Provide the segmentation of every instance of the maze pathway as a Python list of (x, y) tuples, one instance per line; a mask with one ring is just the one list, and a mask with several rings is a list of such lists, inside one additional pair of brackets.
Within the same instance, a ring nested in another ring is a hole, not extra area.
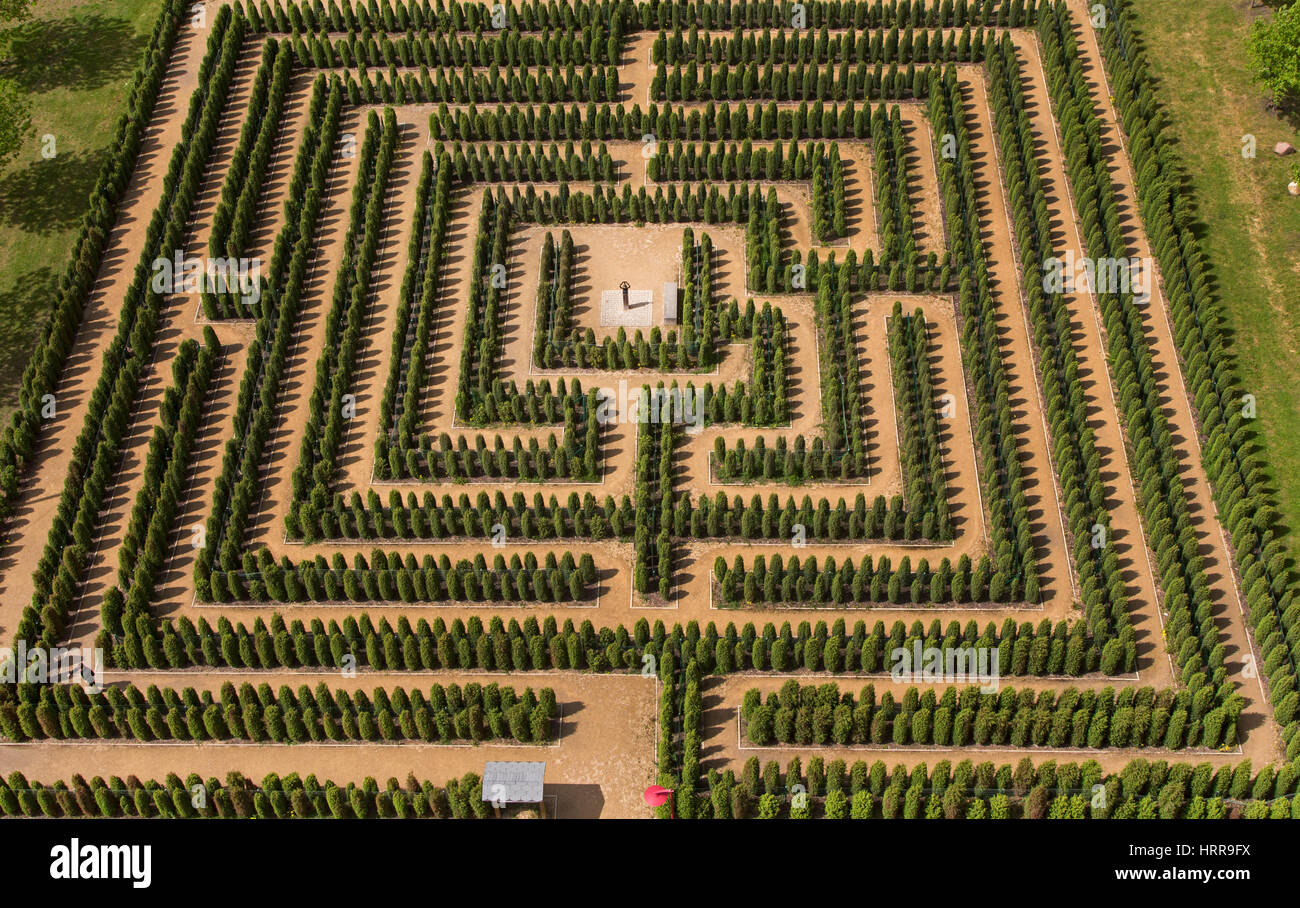
[[(829, 5), (811, 4), (816, 25), (789, 27), (772, 8), (622, 5), (589, 11), (539, 3), (512, 6), (504, 28), (479, 4), (207, 3), (168, 6), (177, 31), (76, 335), (52, 392), (58, 415), (39, 422), (0, 547), (0, 631), (23, 644), (101, 649), (109, 692), (83, 704), (67, 685), (9, 691), (0, 700), (1, 764), (49, 783), (88, 771), (116, 775), (313, 773), (345, 785), (370, 776), (457, 779), (488, 759), (544, 759), (560, 816), (647, 816), (638, 792), (654, 781), (709, 799), (705, 773), (798, 756), (911, 766), (939, 760), (1095, 762), (1112, 774), (1136, 757), (1257, 768), (1288, 755), (1295, 667), (1280, 657), (1282, 584), (1225, 529), (1203, 458), (1209, 430), (1187, 375), (1173, 295), (1158, 279), (1148, 301), (1103, 289), (1038, 287), (1049, 258), (1101, 253), (1087, 203), (1113, 195), (1115, 237), (1156, 269), (1102, 43), (1085, 3), (912, 4), (909, 23), (833, 23)], [(929, 701), (987, 679), (890, 677), (892, 650), (991, 651), (1020, 711), (1061, 727), (1037, 743), (931, 741)], [(202, 258), (222, 243), (260, 268), (259, 299), (143, 289), (167, 221), (185, 255)], [(601, 326), (599, 294), (624, 280), (654, 288), (653, 328)], [(868, 684), (894, 731), (829, 729), (829, 714)], [(554, 695), (558, 741), (503, 718), (524, 687)], [(327, 741), (331, 708), (296, 693), (322, 684), (374, 726)], [(220, 717), (245, 681), (275, 717), (256, 735)], [(1070, 121), (1094, 108), (1107, 179), (1081, 166)], [(78, 448), (113, 396), (128, 416), (117, 444)], [(1136, 371), (1168, 433), (1149, 435), (1128, 408)], [(1256, 641), (1244, 586), (1263, 576), (1275, 617)], [(74, 521), (57, 509), (93, 497), (95, 471), (108, 474), (101, 505)], [(825, 703), (787, 704), (790, 680), (838, 693)], [(1127, 323), (1150, 360), (1145, 375), (1112, 334)], [(677, 278), (682, 324), (665, 322), (659, 288)], [(1185, 494), (1152, 526), (1157, 481)], [(1112, 728), (1138, 702), (1140, 734)], [(645, 415), (667, 388), (676, 409)], [(788, 708), (791, 727), (762, 730)]]

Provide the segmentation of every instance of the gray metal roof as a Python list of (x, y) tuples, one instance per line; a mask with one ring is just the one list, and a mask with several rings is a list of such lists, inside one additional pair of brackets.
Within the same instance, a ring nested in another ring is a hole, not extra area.
[(487, 761), (484, 768), (481, 798), (484, 802), (513, 803), (534, 803), (542, 801), (545, 769), (545, 762), (523, 762)]

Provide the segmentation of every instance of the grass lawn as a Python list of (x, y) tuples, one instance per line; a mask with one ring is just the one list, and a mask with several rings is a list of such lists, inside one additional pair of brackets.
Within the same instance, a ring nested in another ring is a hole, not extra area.
[[(1286, 186), (1293, 157), (1279, 159), (1271, 149), (1282, 139), (1300, 146), (1295, 129), (1266, 108), (1266, 95), (1251, 82), (1243, 43), (1253, 17), (1262, 13), (1244, 0), (1200, 0), (1193, 6), (1168, 0), (1134, 0), (1134, 10), (1180, 154), (1188, 170), (1199, 217), (1201, 238), (1231, 331), (1233, 352), (1245, 390), (1256, 395), (1260, 429), (1272, 478), (1277, 488), (1285, 526), (1300, 529), (1300, 198), (1289, 196)], [(1258, 152), (1253, 161), (1242, 156), (1242, 136), (1255, 135)]]
[[(5, 418), (17, 399), (18, 382), (44, 322), (58, 278), (68, 262), (76, 230), (123, 107), (132, 78), (161, 6), (159, 0), (35, 0), (32, 19), (22, 23), (0, 25), (0, 48), (8, 47), (0, 72), (18, 82), (31, 98), (33, 128), (15, 160), (0, 169), (0, 417)], [(42, 155), (48, 136), (53, 136), (53, 158)]]

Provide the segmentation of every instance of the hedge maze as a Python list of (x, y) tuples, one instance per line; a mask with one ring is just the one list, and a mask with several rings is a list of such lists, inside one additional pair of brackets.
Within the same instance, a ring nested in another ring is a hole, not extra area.
[[(451, 0), (166, 0), (11, 420), (0, 439), (0, 499), (5, 515), (3, 631), (16, 654), (79, 646), (103, 655), (92, 685), (11, 666), (0, 692), (3, 814), (63, 816), (487, 816), (476, 792), (483, 754), (550, 761), (549, 782), (599, 787), (605, 815), (649, 816), (639, 794), (651, 782), (674, 789), (676, 817), (1193, 817), (1298, 815), (1300, 608), (1287, 552), (1168, 138), (1124, 0), (1082, 0), (518, 1), (500, 6)], [(112, 767), (88, 766), (70, 741), (111, 741)], [(1064, 256), (1090, 270), (1054, 285)], [(652, 302), (620, 301), (622, 280)]]

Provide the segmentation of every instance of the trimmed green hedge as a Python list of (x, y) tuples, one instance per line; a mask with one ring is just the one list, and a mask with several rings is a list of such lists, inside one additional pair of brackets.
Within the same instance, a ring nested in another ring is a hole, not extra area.
[(774, 761), (761, 765), (757, 757), (750, 757), (740, 773), (709, 771), (708, 788), (693, 795), (695, 815), (709, 818), (958, 819), (1145, 819), (1300, 818), (1300, 797), (1297, 792), (1300, 764), (1265, 765), (1256, 774), (1248, 760), (1233, 766), (1133, 759), (1118, 773), (1104, 773), (1097, 761), (1068, 762), (1020, 760), (1016, 765), (940, 760), (931, 769), (923, 762), (910, 770), (900, 765), (889, 771), (883, 761), (826, 762), (820, 757), (790, 759), (785, 771)]
[(0, 783), (0, 815), (8, 817), (93, 818), (165, 818), (350, 819), (396, 818), (401, 819), (492, 818), (491, 805), (481, 799), (481, 776), (471, 772), (440, 787), (409, 775), (403, 784), (391, 777), (382, 788), (371, 776), (357, 783), (340, 784), (314, 776), (268, 774), (258, 784), (236, 772), (227, 773), (224, 781), (192, 773), (183, 779), (171, 772), (163, 781), (94, 776), (88, 781), (81, 775), (47, 784), (30, 780), (17, 771)]
[(553, 690), (548, 688), (516, 694), (512, 687), (495, 684), (433, 685), (427, 691), (375, 688), (374, 692), (331, 690), (321, 681), (313, 691), (303, 684), (295, 693), (283, 685), (276, 694), (266, 682), (255, 688), (247, 681), (238, 688), (226, 681), (215, 698), (211, 691), (150, 687), (144, 693), (133, 685), (88, 694), (78, 685), (17, 685), (0, 690), (0, 733), (10, 741), (92, 739), (270, 742), (274, 743), (414, 741), (437, 742), (500, 740), (541, 745), (554, 737), (551, 722), (560, 715)]

